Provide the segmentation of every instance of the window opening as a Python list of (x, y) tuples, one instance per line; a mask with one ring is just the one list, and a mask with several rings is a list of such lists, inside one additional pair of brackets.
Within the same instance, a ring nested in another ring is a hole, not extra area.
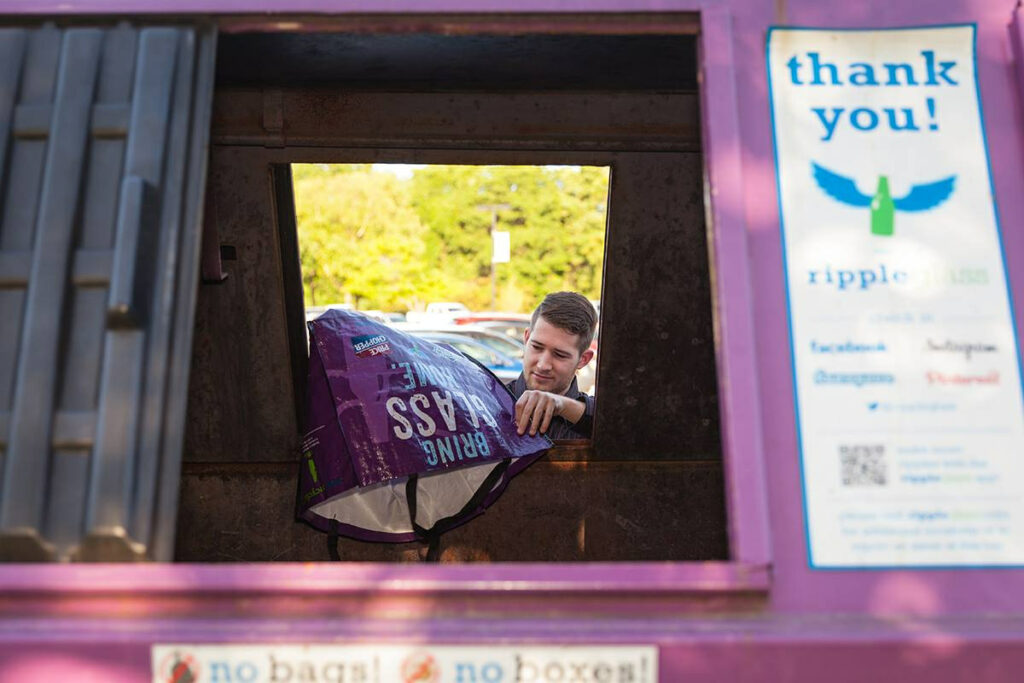
[[(484, 364), (504, 382), (514, 381), (522, 370), (524, 335), (535, 307), (549, 291), (579, 291), (599, 308), (609, 185), (609, 167), (558, 165), (539, 166), (364, 164), (294, 164), (292, 169), (303, 292), (307, 321), (334, 307), (352, 310), (432, 341), (448, 343)], [(596, 357), (576, 374), (581, 391), (596, 395), (597, 364)]]

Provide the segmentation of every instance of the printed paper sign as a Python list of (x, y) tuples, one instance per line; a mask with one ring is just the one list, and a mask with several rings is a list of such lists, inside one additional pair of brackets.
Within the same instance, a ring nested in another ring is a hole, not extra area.
[(151, 658), (154, 683), (296, 683), (309, 681), (343, 683), (540, 683), (548, 681), (568, 681), (614, 683), (655, 683), (658, 679), (657, 648), (653, 646), (572, 646), (560, 647), (385, 645), (204, 645), (153, 645)]
[(510, 232), (506, 231), (492, 231), (493, 246), (492, 251), (492, 263), (508, 263), (510, 260)]
[(810, 563), (812, 567), (1024, 566), (1024, 415), (1019, 354), (993, 196), (976, 76), (973, 26), (866, 31), (773, 29), (768, 38), (768, 59)]

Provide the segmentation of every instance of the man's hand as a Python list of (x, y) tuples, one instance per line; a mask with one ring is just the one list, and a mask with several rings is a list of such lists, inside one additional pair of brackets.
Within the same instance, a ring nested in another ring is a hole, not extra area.
[(518, 434), (523, 435), (528, 429), (531, 436), (546, 432), (553, 417), (558, 416), (562, 417), (574, 424), (579, 421), (585, 411), (585, 405), (580, 401), (571, 399), (563, 395), (537, 390), (527, 390), (520, 397), (515, 406), (515, 415)]

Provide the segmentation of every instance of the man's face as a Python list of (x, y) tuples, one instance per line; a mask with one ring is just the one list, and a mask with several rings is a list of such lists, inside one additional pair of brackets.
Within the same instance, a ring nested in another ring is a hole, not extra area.
[(527, 330), (525, 334), (526, 347), (523, 361), (525, 382), (528, 389), (545, 391), (562, 395), (569, 388), (576, 371), (586, 365), (592, 359), (593, 351), (588, 349), (581, 354), (578, 348), (579, 336), (550, 324), (541, 315), (532, 330)]

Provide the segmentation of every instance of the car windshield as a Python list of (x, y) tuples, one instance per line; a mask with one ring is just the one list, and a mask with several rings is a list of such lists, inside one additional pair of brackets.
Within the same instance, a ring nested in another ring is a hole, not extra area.
[(463, 352), (486, 365), (495, 366), (503, 364), (495, 354), (489, 352), (485, 347), (464, 342), (454, 341), (450, 343)]
[(511, 340), (491, 334), (483, 334), (477, 335), (470, 333), (474, 339), (490, 347), (503, 354), (513, 358), (522, 358), (524, 351), (523, 346)]
[(502, 366), (506, 365), (506, 361), (502, 359), (495, 353), (482, 344), (474, 343), (468, 340), (459, 339), (453, 335), (435, 336), (426, 334), (425, 338), (434, 343), (449, 345), (464, 353), (475, 360), (487, 366), (491, 367)]
[(475, 325), (493, 332), (503, 334), (515, 340), (522, 340), (524, 331), (529, 328), (529, 322), (524, 322), (520, 323), (504, 321), (483, 321), (475, 324)]

